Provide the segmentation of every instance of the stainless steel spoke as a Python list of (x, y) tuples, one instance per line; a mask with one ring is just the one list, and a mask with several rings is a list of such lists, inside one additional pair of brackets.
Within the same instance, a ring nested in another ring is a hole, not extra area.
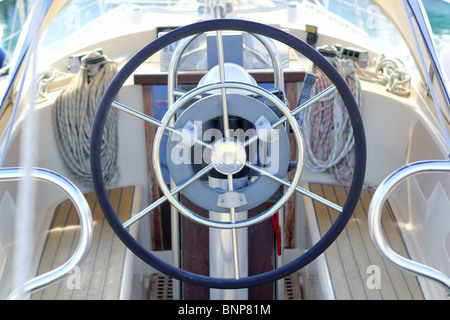
[[(219, 68), (220, 78), (220, 83), (225, 83), (225, 67), (223, 41), (222, 33), (219, 29), (217, 32), (216, 30), (217, 48), (217, 52)], [(225, 138), (229, 136), (229, 126), (228, 109), (226, 95), (226, 87), (221, 87), (222, 100), (223, 116), (224, 134)]]
[[(226, 80), (225, 75), (225, 69), (224, 50), (223, 39), (221, 30), (216, 30), (217, 48), (217, 52), (219, 68), (220, 78), (220, 83), (225, 83)], [(223, 119), (223, 123), (224, 135), (227, 139), (230, 135), (229, 128), (229, 121), (227, 99), (226, 92), (226, 88), (222, 86), (221, 91), (222, 99)], [(238, 279), (240, 278), (239, 269), (238, 255), (237, 238), (237, 232), (236, 228), (232, 228), (232, 241), (234, 262), (235, 274), (235, 278)], [(233, 192), (234, 190), (232, 174), (227, 174), (228, 184), (228, 192)], [(235, 208), (230, 208), (231, 222), (233, 225), (236, 221), (236, 215)], [(216, 10), (220, 11), (220, 8)], [(218, 11), (216, 15), (219, 15)]]
[[(317, 102), (321, 99), (335, 92), (336, 88), (333, 84), (326, 89), (322, 91), (318, 94), (308, 100), (290, 112), (293, 117), (313, 104)], [(275, 128), (287, 121), (287, 119), (284, 115), (280, 120), (273, 124), (272, 127)]]
[[(338, 206), (338, 205), (323, 198), (299, 186), (298, 185), (295, 189), (296, 191), (317, 201), (339, 212), (342, 212), (342, 207)], [(246, 166), (258, 172), (263, 175), (267, 176), (272, 179), (288, 187), (291, 187), (291, 183), (283, 179), (277, 177), (260, 167), (252, 164), (248, 162), (246, 162)]]
[[(324, 90), (296, 108), (289, 113), (293, 116), (294, 116), (301, 112), (315, 103), (319, 100), (325, 97), (334, 92), (335, 92), (336, 88), (333, 84), (331, 86)], [(257, 135), (254, 135), (246, 141), (243, 145), (245, 147), (257, 141), (258, 137)], [(272, 125), (273, 130), (282, 124), (287, 121), (287, 119), (284, 115), (282, 118)]]
[[(122, 225), (126, 228), (133, 224), (156, 208), (167, 200), (167, 196), (163, 196), (154, 202), (149, 206), (134, 216)], [(200, 178), (207, 173), (213, 169), (213, 165), (211, 164), (199, 171), (199, 172), (182, 184), (173, 189), (171, 192), (172, 196), (177, 194), (192, 183)]]
[[(223, 50), (223, 40), (221, 31), (217, 31), (217, 42), (218, 58), (220, 74), (220, 79), (221, 83), (225, 83), (224, 53)], [(229, 122), (227, 101), (226, 94), (226, 87), (221, 88), (222, 101), (223, 115), (224, 135), (227, 139), (230, 135), (229, 126)], [(232, 241), (234, 262), (235, 274), (235, 278), (238, 279), (240, 278), (239, 269), (238, 255), (237, 238), (237, 232), (236, 228), (232, 228)], [(228, 192), (233, 192), (234, 191), (232, 174), (227, 175), (228, 183)], [(230, 208), (231, 222), (234, 224), (236, 221), (236, 215), (235, 208)]]
[[(156, 126), (160, 127), (162, 122), (158, 120), (144, 114), (120, 103), (116, 101), (112, 101), (112, 106), (118, 109), (143, 120), (151, 123)], [(169, 126), (165, 128), (172, 133), (176, 134), (177, 135), (181, 135), (181, 132), (177, 131), (176, 129)]]
[[(236, 228), (232, 228), (232, 242), (233, 250), (234, 262), (235, 274), (235, 278), (238, 279), (240, 278), (239, 268), (238, 257), (237, 236), (237, 232)], [(232, 174), (228, 174), (230, 175), (227, 175), (228, 183), (228, 190), (229, 192), (233, 192), (234, 190)], [(234, 207), (230, 209), (231, 221), (234, 224), (236, 221), (236, 214), (235, 209)]]
[[(129, 114), (151, 123), (159, 127), (161, 126), (161, 121), (160, 121), (135, 110), (115, 101), (113, 101), (112, 106)], [(198, 139), (197, 140), (196, 138), (195, 143), (212, 150), (215, 148), (213, 146)], [(181, 131), (178, 130), (170, 126), (166, 126), (166, 130), (178, 136), (182, 135)]]
[(173, 95), (179, 97), (180, 97), (184, 96), (187, 92), (188, 91), (177, 89), (179, 88), (175, 88), (173, 91)]

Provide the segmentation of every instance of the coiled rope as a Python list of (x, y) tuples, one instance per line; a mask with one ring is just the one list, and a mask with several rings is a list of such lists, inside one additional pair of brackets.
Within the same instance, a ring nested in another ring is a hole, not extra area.
[(410, 89), (411, 77), (406, 71), (404, 63), (398, 59), (387, 59), (382, 55), (381, 55), (375, 69), (375, 76), (371, 76), (359, 68), (356, 62), (355, 65), (361, 80), (377, 83), (384, 85), (387, 91), (400, 96), (407, 97), (410, 95)]
[[(90, 166), (90, 144), (91, 130), (97, 108), (104, 93), (117, 72), (115, 63), (108, 60), (106, 56), (91, 52), (85, 59), (80, 70), (71, 82), (61, 93), (56, 100), (53, 112), (53, 117), (58, 147), (64, 161), (71, 173), (83, 183), (87, 185), (92, 185)], [(118, 171), (117, 164), (118, 138), (116, 111), (113, 107), (106, 121), (102, 139), (102, 148), (101, 155), (102, 159), (104, 180), (106, 184), (111, 184), (117, 176)]]
[[(335, 93), (324, 98), (305, 110), (304, 117), (305, 126), (303, 131), (305, 142), (305, 164), (310, 171), (317, 172), (328, 172), (333, 175), (336, 180), (343, 184), (347, 185), (351, 183), (355, 163), (353, 129), (344, 104), (339, 94)], [(359, 80), (356, 74), (356, 70), (351, 60), (342, 60), (337, 58), (333, 58), (332, 63), (337, 69), (346, 81), (354, 96), (359, 108), (361, 107), (361, 89)], [(332, 83), (324, 73), (318, 68), (314, 67), (313, 71), (317, 76), (316, 84), (311, 91), (314, 96), (329, 87)]]

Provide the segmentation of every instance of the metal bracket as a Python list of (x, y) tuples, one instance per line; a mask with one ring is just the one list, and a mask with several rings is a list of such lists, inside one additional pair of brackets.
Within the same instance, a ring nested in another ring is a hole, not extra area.
[[(309, 100), (311, 96), (311, 91), (316, 81), (317, 77), (315, 74), (311, 73), (307, 73), (305, 77), (304, 84), (298, 103), (298, 107), (299, 106)], [(296, 118), (300, 128), (303, 132), (304, 126), (304, 111), (302, 111), (296, 115)]]
[(198, 139), (200, 132), (200, 131), (197, 127), (193, 122), (189, 120), (179, 132), (181, 133), (179, 136), (176, 147), (183, 149), (187, 149), (192, 147)]
[(279, 141), (279, 134), (278, 130), (272, 128), (272, 125), (268, 119), (261, 115), (257, 120), (255, 124), (256, 129), (259, 139), (267, 143)]
[(247, 204), (247, 200), (245, 194), (237, 192), (225, 192), (227, 193), (220, 194), (218, 197), (217, 206), (225, 208), (235, 208), (240, 207)]

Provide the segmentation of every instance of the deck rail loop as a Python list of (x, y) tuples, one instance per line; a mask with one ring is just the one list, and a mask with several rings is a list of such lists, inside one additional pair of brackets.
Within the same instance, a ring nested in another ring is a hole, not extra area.
[(41, 181), (45, 181), (58, 187), (64, 191), (71, 200), (78, 214), (80, 223), (80, 239), (77, 247), (74, 253), (65, 263), (58, 267), (34, 278), (26, 282), (20, 287), (16, 289), (8, 296), (8, 300), (14, 300), (27, 295), (44, 288), (60, 280), (71, 273), (77, 267), (82, 263), (88, 252), (92, 241), (93, 227), (93, 222), (90, 208), (84, 196), (78, 188), (69, 180), (49, 170), (40, 168), (32, 168), (29, 171), (21, 168), (5, 168), (0, 170), (0, 181), (15, 181), (29, 177)]
[(450, 173), (450, 161), (431, 160), (417, 162), (407, 165), (394, 172), (383, 181), (377, 189), (373, 196), (369, 209), (368, 218), (369, 229), (371, 237), (377, 249), (384, 258), (395, 266), (418, 275), (435, 281), (446, 288), (448, 295), (450, 292), (450, 277), (435, 269), (425, 265), (405, 258), (397, 254), (390, 248), (383, 235), (381, 221), (382, 208), (390, 193), (400, 182), (409, 177), (420, 173), (443, 172)]

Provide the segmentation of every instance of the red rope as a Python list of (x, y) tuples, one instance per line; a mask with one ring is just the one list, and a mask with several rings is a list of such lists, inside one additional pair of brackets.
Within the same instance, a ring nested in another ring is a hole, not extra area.
[[(272, 219), (272, 223), (274, 230), (276, 241), (277, 251), (277, 255), (280, 256), (281, 256), (281, 238), (279, 224), (279, 213), (277, 212), (271, 217)], [(272, 204), (269, 205), (272, 206)]]

